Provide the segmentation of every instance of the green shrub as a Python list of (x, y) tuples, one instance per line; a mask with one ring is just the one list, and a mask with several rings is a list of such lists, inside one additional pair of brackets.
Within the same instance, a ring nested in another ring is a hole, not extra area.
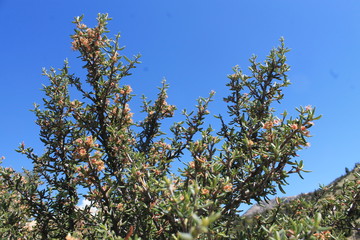
[[(309, 129), (318, 118), (310, 106), (297, 108), (298, 116), (289, 118), (285, 112), (276, 117), (274, 103), (282, 101), (283, 97), (282, 89), (290, 84), (286, 74), (289, 70), (285, 55), (288, 51), (281, 39), (280, 46), (272, 50), (263, 63), (256, 62), (256, 56), (250, 59), (250, 74), (246, 75), (237, 66), (228, 78), (229, 96), (223, 99), (228, 105), (227, 116), (216, 115), (221, 127), (217, 132), (204, 123), (214, 91), (208, 97), (198, 99), (195, 111), (183, 111), (183, 121), (174, 123), (166, 132), (161, 128), (164, 119), (173, 117), (176, 107), (167, 103), (167, 85), (164, 81), (154, 101), (143, 98), (142, 112), (146, 116), (140, 121), (134, 122), (130, 106), (133, 95), (131, 87), (123, 84), (123, 78), (128, 77), (139, 62), (139, 56), (130, 59), (120, 53), (123, 48), (118, 45), (119, 35), (112, 39), (107, 36), (108, 15), (99, 15), (97, 26), (91, 28), (82, 23), (82, 16), (75, 19), (76, 29), (72, 37), (73, 50), (77, 51), (87, 75), (82, 79), (70, 72), (67, 61), (61, 69), (44, 70), (44, 74), (50, 81), (49, 85), (44, 87), (45, 96), (42, 106), (36, 105), (34, 112), (40, 127), (40, 138), (45, 146), (45, 154), (38, 155), (31, 149), (22, 144), (18, 150), (33, 162), (33, 170), (19, 174), (2, 169), (1, 180), (5, 194), (1, 210), (2, 218), (9, 222), (12, 217), (20, 224), (4, 224), (1, 228), (2, 237), (41, 239), (256, 239), (281, 239), (299, 236), (291, 239), (309, 239), (328, 234), (320, 224), (321, 214), (302, 214), (300, 218), (293, 218), (288, 215), (277, 216), (272, 210), (265, 219), (273, 218), (272, 224), (263, 224), (262, 218), (253, 218), (251, 226), (245, 224), (240, 216), (239, 206), (268, 198), (284, 186), (289, 175), (294, 173), (299, 174), (303, 171), (303, 163), (293, 160), (299, 150), (308, 145)], [(184, 162), (180, 172), (172, 172), (169, 165), (176, 161)], [(84, 198), (90, 203), (83, 208), (78, 205)], [(74, 90), (83, 97), (79, 99), (72, 98)], [(28, 227), (30, 222), (36, 226)]]

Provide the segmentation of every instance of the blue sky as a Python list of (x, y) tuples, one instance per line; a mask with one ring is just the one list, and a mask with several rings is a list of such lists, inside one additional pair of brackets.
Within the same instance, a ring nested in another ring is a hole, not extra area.
[(16, 1), (12, 0), (0, 0), (0, 20), (2, 24), (0, 71), (1, 89), (0, 104), (0, 156), (6, 156), (3, 165), (18, 169), (31, 167), (30, 161), (14, 151), (22, 140), (28, 146), (33, 146), (40, 155), (44, 150), (38, 139), (38, 127), (34, 124), (35, 117), (30, 111), (34, 102), (40, 103), (44, 93), (39, 89), (48, 82), (41, 74), (42, 67), (61, 67), (64, 59), (68, 57), (72, 72), (81, 72), (80, 64), (71, 48), (69, 35), (73, 33), (73, 17), (85, 14), (85, 24), (93, 26), (98, 12), (107, 13), (113, 18), (109, 25), (112, 34), (121, 33), (121, 45), (126, 46), (125, 55), (130, 56), (142, 53), (141, 63), (126, 83), (132, 85), (139, 101), (141, 94), (154, 97), (163, 77), (170, 84), (169, 103), (177, 105), (179, 109), (192, 109), (196, 98), (207, 95), (212, 90), (216, 91), (215, 101), (209, 106), (213, 114), (224, 113), (224, 105), (221, 99), (228, 93), (225, 84), (233, 66), (239, 64), (243, 70), (247, 69), (249, 56), (256, 53), (261, 61), (273, 46), (277, 46), (279, 38), (284, 36), (286, 45), (293, 50), (288, 55), (288, 63), (293, 67), (288, 76), (293, 84), (285, 91), (286, 95), (281, 108), (291, 111), (297, 106), (313, 105), (323, 117), (312, 129), (311, 147), (299, 153), (307, 169), (312, 171), (302, 180), (295, 176), (289, 180), (290, 184), (286, 189), (289, 195), (312, 191), (321, 184), (326, 184), (344, 173), (345, 167), (352, 168), (360, 159), (357, 153), (360, 133), (359, 123), (360, 113), (359, 101), (360, 87), (358, 68), (360, 61), (360, 1), (306, 0), (299, 1), (277, 0), (246, 1), (238, 0), (150, 0), (127, 1), (119, 0), (86, 1), (52, 0)]

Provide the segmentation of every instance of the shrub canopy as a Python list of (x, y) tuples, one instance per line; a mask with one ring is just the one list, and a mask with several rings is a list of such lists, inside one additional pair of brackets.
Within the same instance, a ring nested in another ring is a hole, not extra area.
[[(280, 226), (284, 222), (289, 222), (284, 215), (277, 221), (273, 212), (266, 219), (273, 222), (246, 225), (238, 210), (241, 205), (268, 199), (284, 186), (290, 174), (303, 172), (303, 162), (294, 160), (298, 151), (309, 145), (310, 129), (318, 118), (310, 106), (297, 108), (298, 116), (289, 117), (286, 112), (275, 116), (274, 103), (283, 101), (283, 89), (290, 84), (286, 74), (290, 69), (286, 62), (287, 49), (281, 38), (279, 47), (271, 50), (264, 62), (259, 63), (254, 55), (250, 60), (249, 74), (245, 74), (239, 67), (234, 67), (228, 81), (229, 95), (223, 99), (227, 104), (227, 116), (216, 115), (221, 127), (216, 131), (205, 122), (214, 91), (207, 97), (198, 99), (195, 109), (191, 111), (183, 111), (183, 119), (164, 131), (162, 124), (164, 119), (173, 117), (176, 106), (167, 103), (167, 83), (163, 81), (155, 100), (149, 100), (144, 97), (141, 110), (145, 117), (140, 121), (134, 122), (130, 106), (133, 95), (131, 86), (123, 84), (123, 80), (139, 63), (139, 55), (131, 59), (121, 54), (118, 35), (114, 38), (108, 38), (107, 22), (111, 19), (105, 14), (99, 14), (97, 26), (91, 28), (84, 24), (81, 17), (75, 18), (76, 29), (72, 37), (72, 50), (77, 51), (87, 75), (82, 79), (70, 72), (67, 61), (61, 69), (44, 70), (44, 74), (50, 81), (44, 88), (45, 95), (42, 105), (36, 105), (34, 110), (40, 130), (40, 138), (45, 146), (45, 152), (39, 156), (30, 148), (22, 144), (18, 150), (33, 162), (33, 170), (17, 173), (10, 169), (2, 168), (1, 179), (3, 196), (2, 217), (5, 223), (2, 228), (3, 237), (19, 236), (25, 239), (244, 239), (262, 239), (287, 237), (290, 230), (303, 238), (332, 235), (320, 227), (321, 214), (315, 214), (294, 220), (294, 226), (302, 225), (301, 229), (295, 230), (290, 226), (288, 231)], [(172, 172), (170, 164), (176, 161), (184, 163), (179, 172)], [(73, 99), (73, 90), (82, 95), (81, 99)], [(79, 208), (79, 202), (85, 199), (89, 204)]]

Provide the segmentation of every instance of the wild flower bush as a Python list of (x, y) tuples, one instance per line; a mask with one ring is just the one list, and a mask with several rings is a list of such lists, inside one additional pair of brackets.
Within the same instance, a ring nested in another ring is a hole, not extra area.
[[(281, 230), (283, 221), (273, 221), (273, 225), (254, 225), (250, 228), (241, 225), (239, 206), (269, 198), (285, 185), (290, 174), (303, 172), (303, 162), (294, 160), (298, 151), (309, 145), (310, 129), (319, 117), (315, 116), (315, 109), (309, 106), (297, 108), (298, 116), (288, 117), (286, 112), (276, 116), (273, 104), (283, 100), (282, 90), (290, 84), (286, 74), (289, 70), (285, 55), (288, 51), (281, 39), (280, 46), (272, 50), (263, 63), (259, 63), (255, 56), (250, 59), (249, 76), (236, 66), (228, 77), (229, 95), (223, 99), (228, 104), (227, 116), (216, 115), (221, 127), (216, 131), (205, 123), (214, 92), (207, 97), (198, 99), (195, 111), (183, 111), (183, 121), (175, 122), (167, 131), (161, 127), (164, 119), (173, 117), (176, 107), (167, 102), (167, 83), (163, 82), (155, 100), (143, 98), (142, 111), (145, 116), (141, 121), (134, 122), (130, 106), (133, 95), (131, 86), (123, 84), (123, 80), (139, 63), (139, 55), (131, 59), (121, 54), (118, 35), (113, 39), (108, 37), (107, 22), (111, 19), (105, 14), (99, 14), (97, 26), (92, 28), (85, 25), (80, 17), (75, 18), (76, 29), (72, 37), (72, 50), (77, 51), (87, 75), (83, 79), (70, 72), (67, 61), (61, 69), (43, 70), (50, 83), (44, 87), (45, 96), (42, 106), (36, 105), (34, 110), (40, 130), (40, 138), (45, 146), (45, 154), (37, 155), (33, 149), (22, 144), (18, 150), (33, 162), (33, 170), (20, 173), (1, 168), (1, 190), (4, 194), (1, 212), (4, 224), (1, 228), (2, 237), (26, 239), (232, 239), (282, 239), (290, 233)], [(313, 222), (312, 216), (295, 219), (296, 224), (303, 224), (299, 232), (301, 239), (323, 233), (320, 224), (321, 214), (315, 214)], [(180, 172), (172, 172), (170, 165), (180, 160), (183, 164)], [(83, 208), (78, 205), (84, 198), (90, 203)], [(73, 89), (83, 97), (79, 99), (72, 98)], [(12, 218), (17, 224), (10, 224)]]

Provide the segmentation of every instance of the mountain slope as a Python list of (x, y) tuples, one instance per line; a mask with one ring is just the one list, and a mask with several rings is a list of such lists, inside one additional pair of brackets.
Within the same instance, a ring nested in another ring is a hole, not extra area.
[[(320, 213), (322, 217), (322, 225), (330, 227), (330, 231), (333, 238), (323, 238), (326, 239), (360, 239), (360, 164), (356, 164), (353, 170), (346, 170), (346, 174), (337, 178), (329, 184), (313, 192), (290, 197), (278, 198), (257, 204), (250, 208), (247, 212), (242, 215), (245, 221), (253, 223), (254, 219), (267, 218), (273, 224), (282, 224), (280, 220), (275, 219), (285, 218), (289, 221), (303, 219), (307, 217), (312, 218)], [(270, 226), (269, 221), (261, 223)]]

